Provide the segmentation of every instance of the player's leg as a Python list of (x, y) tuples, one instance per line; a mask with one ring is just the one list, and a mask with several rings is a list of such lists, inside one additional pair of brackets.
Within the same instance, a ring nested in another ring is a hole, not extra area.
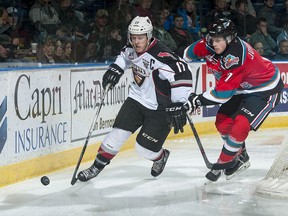
[[(243, 101), (239, 110), (238, 115), (246, 118), (246, 120), (243, 119), (238, 122), (239, 126), (236, 126), (236, 128), (242, 127), (243, 123), (245, 124), (249, 124), (251, 129), (255, 131), (257, 130), (277, 104), (278, 104), (280, 99), (280, 95), (278, 94), (273, 95), (266, 97), (260, 96), (262, 95), (253, 94), (251, 95), (247, 95)], [(249, 157), (246, 150), (245, 141), (248, 135), (248, 132), (246, 138), (242, 137), (243, 143), (242, 147), (236, 156), (237, 158), (237, 163), (232, 167), (224, 171), (225, 175), (228, 180), (230, 179), (240, 172), (244, 171), (250, 166)], [(235, 131), (233, 136), (231, 133), (231, 137), (236, 136), (237, 131)], [(242, 133), (239, 130), (238, 133)]]
[(113, 128), (111, 132), (106, 136), (98, 150), (98, 152), (95, 160), (92, 165), (88, 168), (79, 172), (78, 177), (79, 181), (87, 181), (95, 177), (103, 170), (106, 165), (108, 165), (115, 155), (119, 152), (121, 147), (131, 134), (131, 132), (130, 131), (126, 131), (118, 128)]
[(167, 121), (167, 115), (165, 111), (156, 111), (146, 110), (145, 112), (146, 114), (144, 123), (137, 137), (136, 141), (136, 149), (139, 155), (141, 155), (145, 158), (154, 162), (151, 169), (151, 175), (155, 177), (160, 175), (164, 169), (170, 153), (167, 149), (163, 149), (162, 147), (170, 131), (169, 125)]
[(242, 146), (242, 148), (237, 156), (237, 160), (236, 164), (232, 167), (224, 170), (224, 174), (226, 175), (226, 179), (229, 180), (239, 173), (245, 170), (250, 167), (250, 163), (249, 160), (250, 158), (246, 150), (245, 141)]
[[(241, 97), (236, 97), (231, 98), (228, 102), (222, 105), (218, 111), (216, 117), (215, 125), (222, 138), (224, 142), (226, 142), (229, 134), (233, 125), (234, 121), (233, 117), (235, 112), (238, 108), (240, 103), (241, 103)], [(222, 171), (220, 170), (210, 170), (205, 176), (208, 180), (212, 181), (216, 181), (220, 178)], [(217, 161), (220, 162), (222, 161)]]
[(133, 133), (142, 125), (144, 117), (143, 117), (139, 108), (139, 104), (132, 99), (128, 98), (124, 103), (121, 108), (115, 120), (112, 131), (104, 138), (101, 145), (98, 150), (96, 158), (93, 164), (89, 168), (79, 172), (78, 177), (80, 181), (87, 181), (95, 177), (103, 170), (105, 166), (109, 164), (110, 162), (116, 155), (120, 150), (122, 146), (132, 133)]

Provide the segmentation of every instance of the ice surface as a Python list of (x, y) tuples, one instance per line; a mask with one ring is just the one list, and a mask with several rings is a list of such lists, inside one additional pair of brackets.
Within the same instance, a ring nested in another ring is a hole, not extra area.
[[(265, 176), (273, 161), (276, 154), (280, 148), (280, 143), (288, 129), (268, 129), (251, 132), (246, 144), (247, 150), (250, 156), (251, 165), (249, 169), (227, 182), (223, 175), (218, 182), (208, 184), (204, 176), (208, 170), (205, 166), (203, 159), (193, 136), (184, 139), (172, 140), (166, 142), (164, 146), (172, 151), (163, 174), (154, 179), (150, 174), (151, 162), (139, 157), (134, 150), (120, 152), (98, 177), (86, 183), (78, 182), (72, 187), (70, 183), (74, 167), (48, 174), (51, 182), (48, 186), (43, 186), (40, 181), (41, 176), (8, 186), (0, 189), (0, 212), (1, 216), (77, 216), (173, 216), (241, 216), (271, 216), (288, 215), (288, 209), (287, 200), (266, 198), (255, 195), (255, 188), (258, 182)], [(222, 142), (218, 135), (200, 136), (210, 162), (215, 162), (221, 150)], [(90, 163), (82, 164), (80, 169), (88, 167)]]

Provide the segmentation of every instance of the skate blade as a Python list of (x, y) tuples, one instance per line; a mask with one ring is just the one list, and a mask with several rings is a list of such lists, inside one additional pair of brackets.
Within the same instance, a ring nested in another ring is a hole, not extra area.
[(234, 173), (232, 175), (226, 176), (226, 180), (230, 180), (231, 179), (237, 175), (241, 172), (245, 171), (246, 169), (250, 167), (250, 165), (251, 165), (249, 161), (245, 163)]

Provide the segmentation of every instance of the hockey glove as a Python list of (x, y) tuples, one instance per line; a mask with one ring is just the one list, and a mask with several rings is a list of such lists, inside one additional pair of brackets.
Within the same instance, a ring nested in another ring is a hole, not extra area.
[(186, 122), (186, 113), (189, 109), (187, 103), (184, 104), (180, 102), (176, 102), (178, 103), (173, 103), (167, 106), (169, 107), (166, 108), (166, 112), (168, 116), (168, 121), (173, 128), (174, 126), (174, 133), (177, 134), (178, 134), (180, 130), (182, 134), (184, 130), (183, 127), (185, 126)]
[(109, 83), (110, 85), (109, 89), (112, 89), (119, 81), (124, 72), (122, 68), (120, 68), (116, 63), (115, 65), (114, 63), (110, 65), (108, 70), (105, 73), (102, 80), (102, 88), (103, 86), (104, 90)]
[(189, 113), (191, 113), (195, 111), (200, 105), (201, 107), (201, 102), (199, 97), (200, 96), (194, 93), (191, 93), (188, 98), (188, 102), (187, 105), (189, 108)]

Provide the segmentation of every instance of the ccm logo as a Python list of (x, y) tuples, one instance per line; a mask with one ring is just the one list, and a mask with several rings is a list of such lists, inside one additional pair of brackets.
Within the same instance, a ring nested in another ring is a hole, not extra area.
[(243, 108), (240, 110), (247, 114), (251, 116), (252, 117), (255, 115), (247, 109), (245, 108)]
[(159, 141), (154, 138), (150, 136), (145, 133), (141, 133), (143, 134), (141, 135), (150, 141), (157, 143)]
[(170, 111), (171, 112), (176, 111), (180, 110), (178, 111), (181, 111), (181, 107), (173, 107), (169, 108), (166, 108), (166, 111)]

